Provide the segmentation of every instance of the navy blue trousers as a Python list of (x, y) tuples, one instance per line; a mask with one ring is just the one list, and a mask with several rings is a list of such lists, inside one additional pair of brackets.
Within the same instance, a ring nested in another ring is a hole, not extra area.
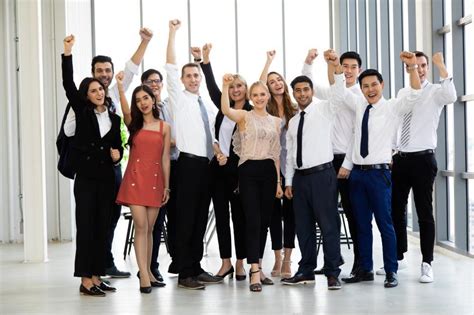
[(298, 273), (306, 275), (312, 275), (317, 264), (316, 247), (316, 222), (319, 225), (323, 238), (324, 263), (326, 276), (339, 276), (340, 270), (339, 266), (341, 258), (340, 249), (340, 219), (337, 208), (337, 179), (333, 167), (307, 175), (303, 175), (296, 173), (293, 179), (293, 201), (295, 216), (296, 232), (302, 257), (299, 263)]
[(350, 196), (354, 215), (357, 226), (357, 232), (359, 244), (360, 266), (363, 271), (369, 271), (373, 270), (372, 246), (373, 244), (372, 219), (374, 217), (382, 238), (383, 254), (384, 266), (386, 273), (393, 272), (397, 272), (398, 267), (397, 258), (396, 238), (391, 215), (391, 174), (389, 170), (363, 170), (353, 169), (349, 178)]

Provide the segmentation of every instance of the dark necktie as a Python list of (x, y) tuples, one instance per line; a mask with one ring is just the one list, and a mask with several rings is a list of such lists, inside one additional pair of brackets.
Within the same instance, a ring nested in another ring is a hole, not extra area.
[(113, 98), (107, 97), (109, 99), (110, 103), (110, 104), (109, 108), (112, 113), (116, 113), (117, 111), (116, 105), (115, 104), (112, 99)]
[(369, 104), (366, 108), (362, 121), (361, 135), (360, 154), (364, 159), (368, 154), (368, 128), (369, 112), (372, 107), (373, 106)]
[(302, 158), (302, 139), (303, 133), (304, 117), (305, 113), (303, 110), (300, 114), (300, 118), (298, 126), (297, 135), (297, 153), (296, 160), (298, 169), (299, 168), (303, 165)]
[(206, 109), (204, 104), (202, 101), (201, 97), (198, 97), (199, 107), (200, 107), (201, 115), (204, 125), (206, 136), (207, 157), (211, 160), (214, 154), (212, 144), (212, 137), (209, 125), (209, 121)]

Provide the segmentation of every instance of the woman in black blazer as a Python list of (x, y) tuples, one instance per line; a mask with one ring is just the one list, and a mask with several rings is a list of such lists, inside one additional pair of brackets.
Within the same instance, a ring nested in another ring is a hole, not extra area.
[[(232, 253), (231, 246), (231, 237), (229, 219), (229, 203), (230, 201), (234, 235), (235, 250), (237, 258), (235, 271), (237, 280), (244, 280), (246, 276), (243, 261), (246, 257), (245, 219), (237, 189), (238, 185), (238, 164), (239, 158), (235, 153), (233, 149), (232, 136), (237, 128), (236, 124), (224, 116), (221, 110), (221, 92), (215, 80), (210, 62), (209, 55), (212, 45), (207, 43), (202, 50), (204, 57), (201, 67), (205, 77), (208, 91), (213, 102), (219, 110), (215, 123), (215, 137), (219, 142), (219, 147), (215, 146), (216, 155), (211, 162), (212, 176), (213, 180), (211, 190), (212, 197), (216, 219), (216, 228), (222, 265), (216, 276), (225, 278), (228, 274), (232, 279), (234, 271), (231, 260)], [(241, 76), (236, 74), (234, 83), (231, 88), (230, 98), (232, 107), (249, 111), (253, 109), (248, 100), (247, 93), (247, 84)], [(192, 53), (196, 62), (201, 62), (201, 49), (193, 46)]]
[(71, 51), (75, 41), (74, 36), (70, 35), (64, 39), (64, 53), (62, 57), (62, 67), (63, 85), (68, 99), (75, 114), (75, 133), (72, 144), (73, 165), (76, 172), (74, 183), (74, 193), (76, 204), (76, 251), (74, 277), (81, 277), (80, 292), (87, 295), (98, 296), (105, 296), (105, 291), (115, 291), (116, 289), (101, 281), (100, 276), (105, 275), (105, 259), (106, 233), (114, 200), (114, 183), (115, 179), (113, 166), (120, 161), (123, 153), (120, 132), (120, 117), (109, 111), (104, 85), (99, 81), (92, 78), (86, 78), (82, 81), (78, 91), (73, 79), (73, 68)]

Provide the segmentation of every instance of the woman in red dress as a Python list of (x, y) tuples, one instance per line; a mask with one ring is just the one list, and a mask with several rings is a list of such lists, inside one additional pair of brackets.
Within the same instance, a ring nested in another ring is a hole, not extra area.
[(161, 206), (169, 200), (170, 148), (170, 127), (167, 123), (160, 119), (155, 97), (151, 89), (146, 86), (139, 86), (133, 91), (131, 103), (131, 107), (129, 107), (122, 84), (123, 72), (119, 72), (116, 77), (120, 94), (120, 100), (125, 123), (130, 133), (128, 144), (130, 148), (130, 154), (127, 167), (117, 198), (117, 203), (130, 207), (135, 229), (134, 246), (140, 274), (140, 292), (150, 294), (152, 286), (159, 287), (164, 285), (157, 281), (151, 272), (150, 265), (152, 250), (152, 231)]

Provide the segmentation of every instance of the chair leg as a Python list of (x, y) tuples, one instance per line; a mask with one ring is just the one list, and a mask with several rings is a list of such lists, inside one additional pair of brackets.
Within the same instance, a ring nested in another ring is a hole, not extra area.
[(127, 232), (125, 242), (124, 250), (123, 254), (124, 260), (126, 259), (128, 247), (129, 245), (129, 241), (131, 229), (132, 221), (131, 217), (127, 217), (123, 216), (129, 221), (128, 223)]
[(132, 221), (132, 225), (131, 232), (129, 240), (128, 255), (130, 255), (131, 250), (132, 246), (134, 243), (134, 226)]
[(344, 212), (340, 212), (341, 218), (341, 222), (342, 220), (344, 230), (344, 234), (348, 248), (349, 250), (350, 248), (350, 240), (348, 234), (345, 218)]

